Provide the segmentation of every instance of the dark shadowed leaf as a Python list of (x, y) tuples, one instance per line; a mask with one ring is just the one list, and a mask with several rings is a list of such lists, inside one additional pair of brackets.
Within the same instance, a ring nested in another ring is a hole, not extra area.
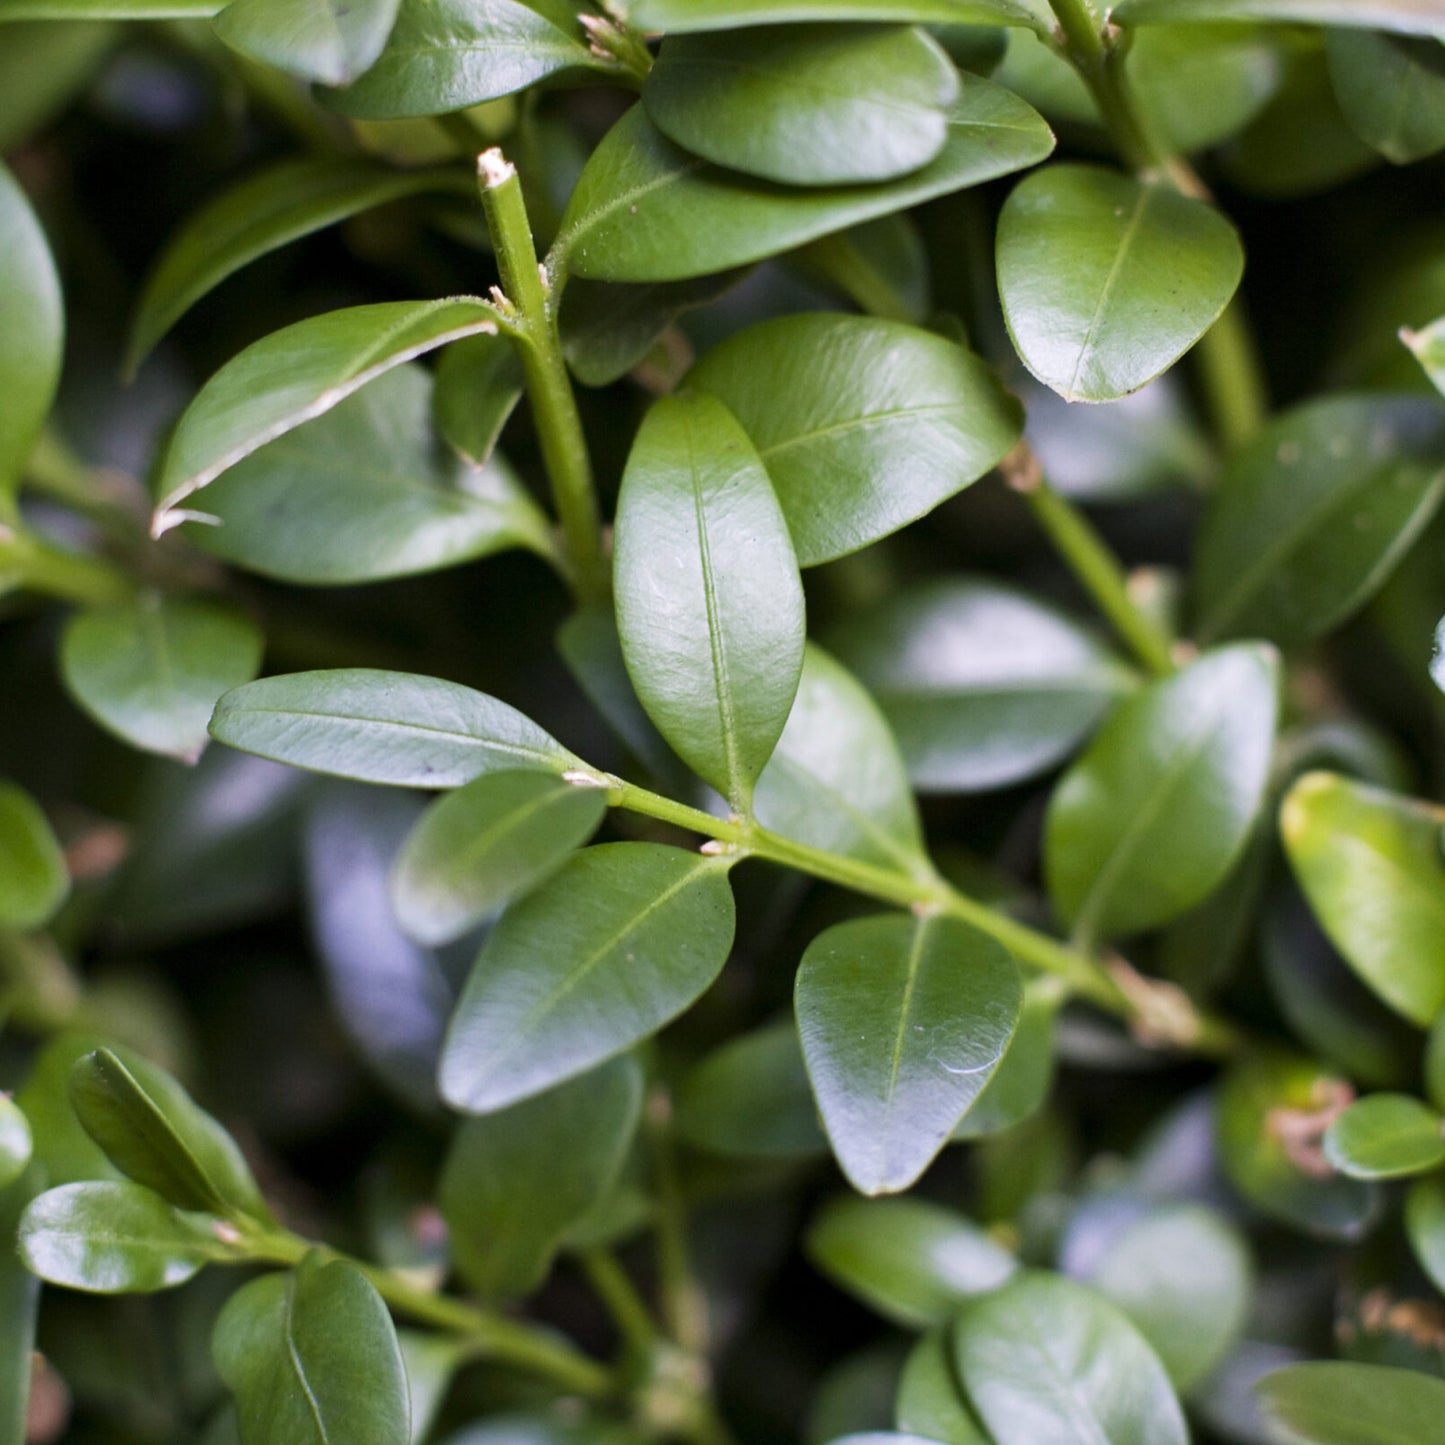
[(232, 0), (214, 22), (216, 31), (228, 45), (245, 55), (304, 79), (332, 85), (346, 84), (368, 69), (380, 54), (396, 18), (400, 0)]
[(41, 1282), (27, 1267), (13, 1246), (21, 1213), (40, 1186), (40, 1168), (35, 1166), (0, 1192), (0, 1240), (6, 1243), (0, 1251), (0, 1440), (6, 1445), (25, 1445), (29, 1398), (36, 1342), (35, 1333)]
[(501, 432), (523, 392), (523, 371), (516, 345), (508, 338), (483, 334), (465, 339), (444, 349), (436, 367), (432, 411), (439, 430), (451, 446), (474, 465), (485, 466)]
[(38, 927), (48, 921), (68, 895), (70, 880), (62, 849), (41, 809), (26, 791), (11, 783), (0, 781), (0, 928), (24, 930)]
[(1445, 1403), (1445, 1382), (1413, 1370), (1347, 1362), (1311, 1362), (1289, 1366), (1265, 1376), (1256, 1388), (1272, 1431), (1270, 1439), (1281, 1445), (1402, 1445), (1429, 1440), (1438, 1434)]

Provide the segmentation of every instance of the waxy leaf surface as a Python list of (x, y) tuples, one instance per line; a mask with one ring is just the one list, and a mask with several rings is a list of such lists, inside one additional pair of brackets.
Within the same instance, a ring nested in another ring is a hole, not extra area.
[(64, 855), (45, 815), (29, 794), (14, 784), (0, 781), (0, 929), (25, 930), (42, 926), (54, 913), (69, 893), (70, 881)]
[(372, 65), (380, 54), (397, 16), (400, 0), (232, 0), (214, 22), (217, 34), (233, 49), (300, 78), (335, 86), (350, 82)]

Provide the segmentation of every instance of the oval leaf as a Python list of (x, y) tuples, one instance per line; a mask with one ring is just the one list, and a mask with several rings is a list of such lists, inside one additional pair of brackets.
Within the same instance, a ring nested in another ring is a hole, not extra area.
[(1414, 1370), (1348, 1362), (1309, 1362), (1274, 1371), (1259, 1381), (1255, 1388), (1268, 1421), (1281, 1445), (1399, 1445), (1403, 1442), (1427, 1441), (1439, 1433), (1440, 1420), (1445, 1412), (1445, 1382)]
[(896, 1402), (896, 1423), (899, 1429), (945, 1445), (989, 1445), (990, 1440), (963, 1395), (955, 1374), (947, 1332), (938, 1329), (920, 1339), (909, 1355), (899, 1381)]
[(33, 1140), (29, 1124), (25, 1115), (8, 1095), (0, 1094), (0, 1192), (6, 1191), (25, 1171), (32, 1157)]
[(1269, 20), (1291, 23), (1370, 28), (1412, 34), (1445, 35), (1445, 23), (1436, 0), (1121, 0), (1112, 10), (1112, 17), (1125, 25), (1175, 22)]
[(1408, 1094), (1378, 1093), (1356, 1101), (1333, 1120), (1324, 1136), (1324, 1153), (1334, 1167), (1353, 1178), (1368, 1179), (1398, 1178), (1427, 1172), (1445, 1161), (1445, 1122), (1437, 1112)]
[(381, 53), (396, 18), (400, 0), (232, 0), (215, 21), (215, 31), (227, 45), (243, 54), (303, 79), (334, 85), (346, 84), (368, 69)]
[(654, 844), (620, 843), (590, 848), (572, 858), (549, 882), (514, 905), (491, 932), (467, 983), (447, 1037), (440, 1068), (440, 1089), (449, 1103), (467, 1112), (488, 1113), (537, 1094), (634, 1046), (683, 1011), (713, 982), (731, 947), (735, 912), (725, 862)]
[(754, 782), (774, 750), (793, 703), (803, 662), (805, 601), (785, 522), (761, 463), (741, 427), (722, 404), (706, 396), (664, 399), (649, 412), (633, 446), (619, 496), (616, 525), (615, 585), (618, 627), (629, 674), (646, 711), (683, 760), (742, 812), (749, 812)]
[(1405, 1196), (1404, 1219), (1405, 1230), (1416, 1259), (1437, 1290), (1445, 1289), (1445, 1178), (1438, 1174), (1415, 1181), (1409, 1188)]
[(1203, 202), (1183, 196), (1165, 181), (1143, 183), (1096, 166), (1056, 165), (1033, 174), (1014, 189), (1000, 215), (997, 237), (998, 285), (1008, 328), (1022, 361), (1037, 378), (1070, 401), (1110, 401), (1136, 390), (1175, 362), (1212, 325), (1232, 297), (1242, 273), (1243, 253), (1233, 227), (1221, 214)]
[(70, 882), (65, 857), (45, 815), (29, 794), (14, 784), (0, 781), (0, 928), (22, 930), (36, 928), (48, 921), (69, 894)]
[[(1445, 146), (1445, 52), (1430, 39), (1375, 33), (1334, 32), (1328, 42), (1330, 74), (1341, 111), (1355, 133), (1394, 164), (1406, 164), (1433, 154)], [(1445, 20), (1442, 16), (1440, 33), (1445, 36)]]

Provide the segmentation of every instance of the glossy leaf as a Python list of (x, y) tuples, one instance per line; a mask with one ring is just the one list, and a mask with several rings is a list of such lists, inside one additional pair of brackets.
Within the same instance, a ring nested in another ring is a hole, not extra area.
[(45, 815), (28, 793), (12, 783), (0, 781), (0, 928), (26, 930), (42, 926), (54, 914), (69, 893), (70, 881), (64, 855)]
[(1229, 635), (1264, 636), (1285, 646), (1306, 641), (1335, 627), (1375, 592), (1435, 512), (1445, 491), (1445, 421), (1438, 407), (1423, 399), (1359, 395), (1322, 398), (1290, 411), (1265, 428), (1233, 461), (1217, 488), (1200, 533), (1194, 578), (1199, 635), (1206, 640)]
[(327, 104), (346, 115), (373, 120), (435, 115), (459, 110), (520, 91), (551, 74), (597, 66), (580, 29), (568, 34), (536, 7), (513, 0), (403, 0), (395, 26), (378, 60), (353, 85), (326, 94)]
[(473, 969), (448, 1033), (440, 1069), (441, 1091), (449, 1103), (467, 1112), (489, 1113), (546, 1090), (634, 1046), (683, 1011), (713, 982), (731, 947), (735, 914), (724, 862), (656, 844), (620, 843), (590, 848), (573, 857), (550, 881), (510, 908), (490, 934)]
[(1231, 224), (1208, 204), (1185, 196), (1165, 182), (1140, 182), (1098, 166), (1056, 165), (1033, 174), (1014, 189), (1000, 214), (997, 241), (998, 284), (1009, 332), (1024, 363), (1038, 379), (1070, 401), (1110, 401), (1138, 389), (1178, 360), (1216, 320), (1237, 288), (1243, 265), (1242, 249)]
[(749, 328), (710, 353), (690, 375), (690, 383), (722, 399), (747, 431), (775, 486), (801, 565), (811, 566), (858, 550), (918, 518), (990, 470), (1021, 436), (1022, 410), (983, 360), (940, 336), (895, 322), (822, 313), (783, 317)]
[(678, 33), (721, 29), (743, 24), (770, 24), (800, 21), (857, 20), (978, 24), (1037, 25), (1037, 17), (1024, 0), (618, 0), (617, 11), (635, 26)]
[(455, 1134), (439, 1184), (439, 1205), (449, 1227), (452, 1257), (469, 1285), (488, 1296), (524, 1296), (543, 1283), (565, 1234), (615, 1183), (641, 1115), (643, 1080), (637, 1060), (624, 1056), (548, 1091), (481, 1118), (468, 1119)]
[(927, 792), (969, 792), (1007, 785), (1042, 772), (1072, 751), (1135, 680), (1128, 668), (1067, 614), (1014, 588), (985, 579), (951, 579), (908, 587), (852, 620), (831, 640), (839, 655), (877, 700), (897, 739), (914, 785)]
[(864, 1200), (845, 1197), (826, 1206), (809, 1229), (804, 1245), (811, 1261), (834, 1282), (886, 1318), (906, 1328), (919, 1329), (945, 1325), (963, 1300), (994, 1290), (1013, 1273), (1017, 1261), (980, 1228), (958, 1213), (919, 1199)]
[(1058, 1276), (1030, 1271), (1020, 1273), (994, 1293), (971, 1303), (961, 1314), (954, 1330), (954, 1362), (972, 1405), (988, 1429), (998, 1438), (1058, 1442), (1069, 1445), (1106, 1440), (1112, 1445), (1187, 1445), (1189, 1435), (1177, 1398), (1157, 1357), (1122, 1313), (1094, 1291)]
[(1017, 1025), (1003, 1057), (990, 1079), (955, 1127), (950, 1138), (963, 1141), (1002, 1133), (1032, 1116), (1045, 1102), (1054, 1079), (1056, 1018), (1063, 1000), (1057, 981), (1043, 976), (1025, 980), (1021, 1010)]
[(437, 426), (450, 445), (474, 465), (485, 466), (505, 425), (523, 392), (523, 371), (517, 348), (509, 338), (480, 334), (445, 348), (436, 367), (433, 412)]
[(194, 763), (208, 741), (207, 725), (220, 695), (253, 679), (261, 666), (264, 638), (249, 617), (227, 606), (196, 598), (147, 594), (126, 605), (78, 612), (67, 625), (60, 648), (61, 674), (72, 697), (96, 722), (134, 746)]
[(804, 598), (787, 528), (763, 467), (742, 429), (722, 404), (705, 396), (660, 401), (648, 414), (632, 448), (617, 505), (615, 583), (618, 628), (629, 674), (650, 717), (685, 762), (743, 812), (748, 810), (754, 784), (783, 731), (798, 685), (804, 646)]
[(1168, 921), (1199, 902), (1223, 879), (1245, 842), (1263, 800), (1277, 716), (1278, 659), (1272, 648), (1241, 645), (1209, 653), (1180, 673), (1153, 684), (1122, 704), (1054, 791), (1046, 823), (1045, 866), (1051, 898), (1061, 917), (1077, 929), (1105, 936), (1138, 931)]
[(47, 1282), (94, 1293), (147, 1293), (183, 1284), (208, 1262), (233, 1258), (232, 1251), (217, 1238), (212, 1219), (182, 1214), (152, 1191), (136, 1183), (82, 1182), (62, 1185), (39, 1196), (25, 1210), (19, 1226), (20, 1251), (26, 1266)]
[(1413, 1370), (1374, 1365), (1329, 1361), (1291, 1365), (1267, 1375), (1256, 1388), (1273, 1433), (1270, 1438), (1284, 1445), (1397, 1445), (1401, 1442), (1428, 1440), (1438, 1433), (1441, 1415), (1445, 1408), (1445, 1382)]
[(355, 1267), (344, 1261), (325, 1262), (315, 1251), (293, 1272), (268, 1274), (244, 1286), (231, 1297), (216, 1324), (211, 1343), (216, 1367), (236, 1402), (242, 1445), (272, 1445), (285, 1439), (291, 1445), (403, 1445), (410, 1437), (407, 1380), (394, 1326), (377, 1291)]
[(231, 0), (215, 22), (216, 33), (234, 50), (305, 80), (316, 81), (335, 86), (348, 83), (367, 70), (381, 53), (397, 16), (400, 0)]
[(337, 669), (267, 678), (230, 692), (219, 701), (211, 725), (212, 735), (225, 744), (296, 766), (362, 781), (425, 788), (456, 787), (488, 772), (525, 767), (560, 773), (581, 763), (527, 717), (497, 699), (440, 679), (371, 669)]
[(33, 1148), (33, 1139), (28, 1121), (20, 1108), (8, 1095), (0, 1094), (0, 1195), (9, 1190), (24, 1173), (30, 1162)]
[(152, 530), (158, 534), (186, 518), (181, 504), (257, 449), (327, 411), (388, 370), (450, 341), (497, 329), (489, 304), (465, 297), (433, 301), (380, 303), (321, 314), (263, 337), (224, 365), (202, 388), (178, 422), (157, 483), (158, 507)]
[(1356, 1101), (1334, 1119), (1324, 1137), (1324, 1154), (1341, 1173), (1360, 1179), (1380, 1179), (1404, 1177), (1424, 1173), (1445, 1162), (1445, 1122), (1439, 1113), (1408, 1094), (1376, 1093)]
[(1281, 806), (1281, 833), (1292, 868), (1322, 927), (1362, 980), (1398, 1012), (1421, 1027), (1429, 1026), (1445, 1004), (1445, 860), (1440, 847), (1445, 810), (1329, 773), (1309, 773), (1297, 781)]
[(435, 945), (453, 941), (516, 895), (527, 892), (550, 876), (596, 829), (606, 811), (606, 799), (599, 790), (574, 786), (552, 775), (532, 770), (515, 770), (488, 774), (440, 798), (430, 807), (408, 837), (392, 871), (391, 897), (402, 928), (419, 941)]
[(798, 971), (795, 1004), (805, 1060), (832, 1148), (850, 1182), (864, 1194), (895, 1193), (911, 1186), (932, 1161), (998, 1065), (1017, 1024), (1022, 990), (1014, 960), (1000, 944), (955, 919), (886, 915), (834, 925), (809, 944)]
[(0, 411), (0, 500), (12, 497), (54, 399), (61, 368), (65, 315), (60, 286), (46, 237), (25, 195), (8, 169), (0, 163), (0, 254), (6, 258), (0, 277), (0, 387), (6, 403)]
[(774, 26), (733, 30), (724, 36), (674, 37), (664, 44), (643, 88), (642, 101), (653, 124), (675, 144), (718, 165), (785, 184), (816, 186), (888, 180), (920, 168), (938, 155), (946, 138), (948, 113), (958, 96), (957, 74), (943, 49), (926, 33), (914, 27)]
[(664, 281), (712, 273), (795, 248), (818, 237), (1017, 170), (1043, 159), (1053, 148), (1053, 136), (1035, 111), (999, 86), (966, 74), (949, 122), (949, 136), (938, 158), (902, 179), (874, 185), (795, 190), (738, 177), (676, 147), (651, 125), (640, 106), (632, 108), (609, 132), (588, 163), (565, 212), (552, 257), (565, 270), (578, 276), (617, 281)]
[(948, 1332), (937, 1329), (921, 1338), (910, 1353), (899, 1382), (896, 1403), (896, 1423), (899, 1430), (944, 1445), (990, 1445), (990, 1440), (965, 1398), (955, 1375)]
[(217, 525), (191, 527), (188, 537), (215, 554), (252, 571), (284, 581), (325, 585), (367, 582), (443, 568), (518, 546), (549, 556), (553, 550), (548, 520), (504, 461), (494, 454), (483, 468), (438, 449), (432, 427), (432, 380), (420, 367), (404, 366), (382, 377), (329, 412), (262, 447), (210, 484), (205, 505)]
[(1372, 28), (1410, 34), (1445, 34), (1445, 23), (1434, 0), (1121, 0), (1111, 13), (1123, 25), (1162, 23), (1271, 20), (1292, 23)]
[[(1445, 148), (1445, 68), (1440, 47), (1427, 38), (1393, 36), (1387, 33), (1356, 33), (1333, 32), (1328, 44), (1331, 77), (1342, 112), (1354, 132), (1393, 163), (1404, 165)], [(1440, 34), (1445, 37), (1445, 20), (1442, 16)]]
[(1419, 331), (1406, 329), (1401, 332), (1401, 338), (1413, 353), (1437, 389), (1445, 395), (1445, 316)]

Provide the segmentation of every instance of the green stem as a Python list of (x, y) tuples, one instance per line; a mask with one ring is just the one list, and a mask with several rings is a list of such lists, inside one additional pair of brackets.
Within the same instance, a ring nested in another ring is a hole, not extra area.
[(636, 1288), (611, 1251), (600, 1247), (582, 1251), (577, 1258), (594, 1291), (606, 1307), (628, 1351), (640, 1358), (646, 1358), (658, 1344), (659, 1334), (651, 1313)]
[(584, 601), (603, 600), (609, 595), (610, 581), (590, 457), (558, 336), (554, 289), (545, 269), (539, 266), (522, 190), (515, 168), (495, 149), (478, 158), (481, 198), (494, 245), (506, 303), (518, 314), (517, 332), (527, 388), (578, 597)]
[(1268, 411), (1267, 394), (1261, 363), (1246, 318), (1241, 297), (1237, 292), (1225, 311), (1199, 342), (1196, 352), (1204, 396), (1211, 413), (1215, 433), (1227, 452), (1232, 452), (1252, 438), (1264, 424)]
[(65, 551), (33, 535), (6, 525), (0, 525), (0, 583), (9, 581), (24, 588), (83, 605), (107, 605), (126, 601), (135, 594), (137, 583), (122, 571), (101, 559)]

